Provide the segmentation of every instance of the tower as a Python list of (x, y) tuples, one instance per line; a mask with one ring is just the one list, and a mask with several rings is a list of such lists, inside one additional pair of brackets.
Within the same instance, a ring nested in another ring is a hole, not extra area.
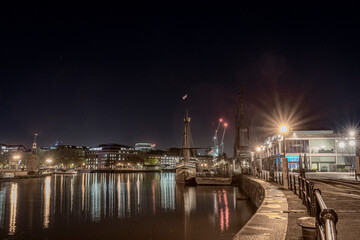
[(36, 154), (37, 150), (37, 146), (36, 139), (38, 135), (39, 134), (34, 134), (34, 141), (32, 147), (32, 154)]
[(29, 154), (27, 162), (27, 170), (29, 175), (33, 175), (37, 173), (38, 173), (39, 169), (39, 159), (37, 155), (37, 146), (36, 139), (38, 135), (39, 134), (35, 134), (34, 137), (34, 142), (33, 142), (31, 154)]
[(235, 134), (234, 153), (234, 157), (238, 163), (242, 164), (246, 162), (250, 161), (250, 157), (249, 136), (249, 129), (247, 126), (245, 118), (244, 105), (244, 86), (242, 83), (239, 95), (239, 104), (236, 111), (235, 124)]

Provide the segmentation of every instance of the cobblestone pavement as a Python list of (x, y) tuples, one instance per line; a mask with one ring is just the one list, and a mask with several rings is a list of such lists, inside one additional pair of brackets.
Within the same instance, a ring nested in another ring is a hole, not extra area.
[(323, 199), (328, 208), (333, 208), (337, 212), (339, 220), (336, 226), (338, 233), (338, 239), (344, 239), (348, 240), (360, 238), (360, 183), (354, 183), (352, 184), (347, 181), (343, 182), (341, 179), (337, 180), (332, 179), (328, 180), (324, 179), (320, 179), (316, 180), (313, 180), (314, 184), (314, 187), (320, 189)]

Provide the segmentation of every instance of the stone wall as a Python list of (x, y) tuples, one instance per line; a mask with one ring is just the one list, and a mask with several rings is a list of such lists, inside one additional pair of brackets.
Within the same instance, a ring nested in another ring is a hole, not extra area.
[(242, 175), (238, 175), (234, 176), (233, 183), (237, 186), (238, 186), (241, 192), (242, 193), (250, 199), (250, 200), (256, 208), (259, 208), (264, 200), (265, 192), (264, 188), (257, 182), (252, 180), (245, 176), (241, 174)]
[(287, 200), (283, 192), (273, 185), (260, 179), (258, 179), (245, 175), (239, 175), (234, 177), (234, 184), (238, 186), (243, 194), (250, 198), (251, 202), (257, 207), (257, 211), (235, 236), (233, 240), (256, 240), (260, 239), (279, 240), (285, 240), (288, 221), (288, 207)]

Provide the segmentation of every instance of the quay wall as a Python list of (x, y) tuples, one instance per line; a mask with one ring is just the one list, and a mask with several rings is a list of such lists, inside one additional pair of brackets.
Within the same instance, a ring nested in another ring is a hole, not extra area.
[(262, 180), (246, 175), (236, 175), (233, 179), (234, 185), (238, 186), (243, 194), (246, 195), (257, 209), (255, 213), (245, 225), (240, 230), (234, 237), (235, 240), (245, 239), (249, 240), (256, 239), (268, 239), (283, 240), (286, 236), (288, 220), (288, 205), (287, 200), (283, 192), (275, 186)]
[(246, 197), (250, 198), (249, 199), (256, 208), (257, 209), (260, 207), (262, 203), (265, 196), (265, 190), (260, 183), (257, 182), (241, 174), (240, 175), (236, 175), (233, 180), (233, 183), (240, 188), (241, 193), (243, 193)]

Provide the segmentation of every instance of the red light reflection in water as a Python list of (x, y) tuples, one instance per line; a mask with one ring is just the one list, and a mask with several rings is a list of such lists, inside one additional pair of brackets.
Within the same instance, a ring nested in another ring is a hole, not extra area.
[(230, 228), (229, 227), (229, 210), (227, 197), (227, 193), (225, 189), (223, 191), (224, 202), (225, 204), (225, 219), (226, 229)]
[(156, 212), (155, 203), (155, 180), (153, 180), (152, 183), (152, 188), (153, 202), (153, 210), (154, 216)]
[(215, 196), (215, 201), (217, 200), (217, 202), (215, 208), (215, 212), (216, 216), (218, 216), (218, 212), (220, 212), (220, 229), (222, 233), (225, 229), (228, 230), (229, 226), (229, 212), (228, 201), (227, 192), (224, 188), (222, 191), (218, 191), (217, 196), (218, 194), (217, 198)]

